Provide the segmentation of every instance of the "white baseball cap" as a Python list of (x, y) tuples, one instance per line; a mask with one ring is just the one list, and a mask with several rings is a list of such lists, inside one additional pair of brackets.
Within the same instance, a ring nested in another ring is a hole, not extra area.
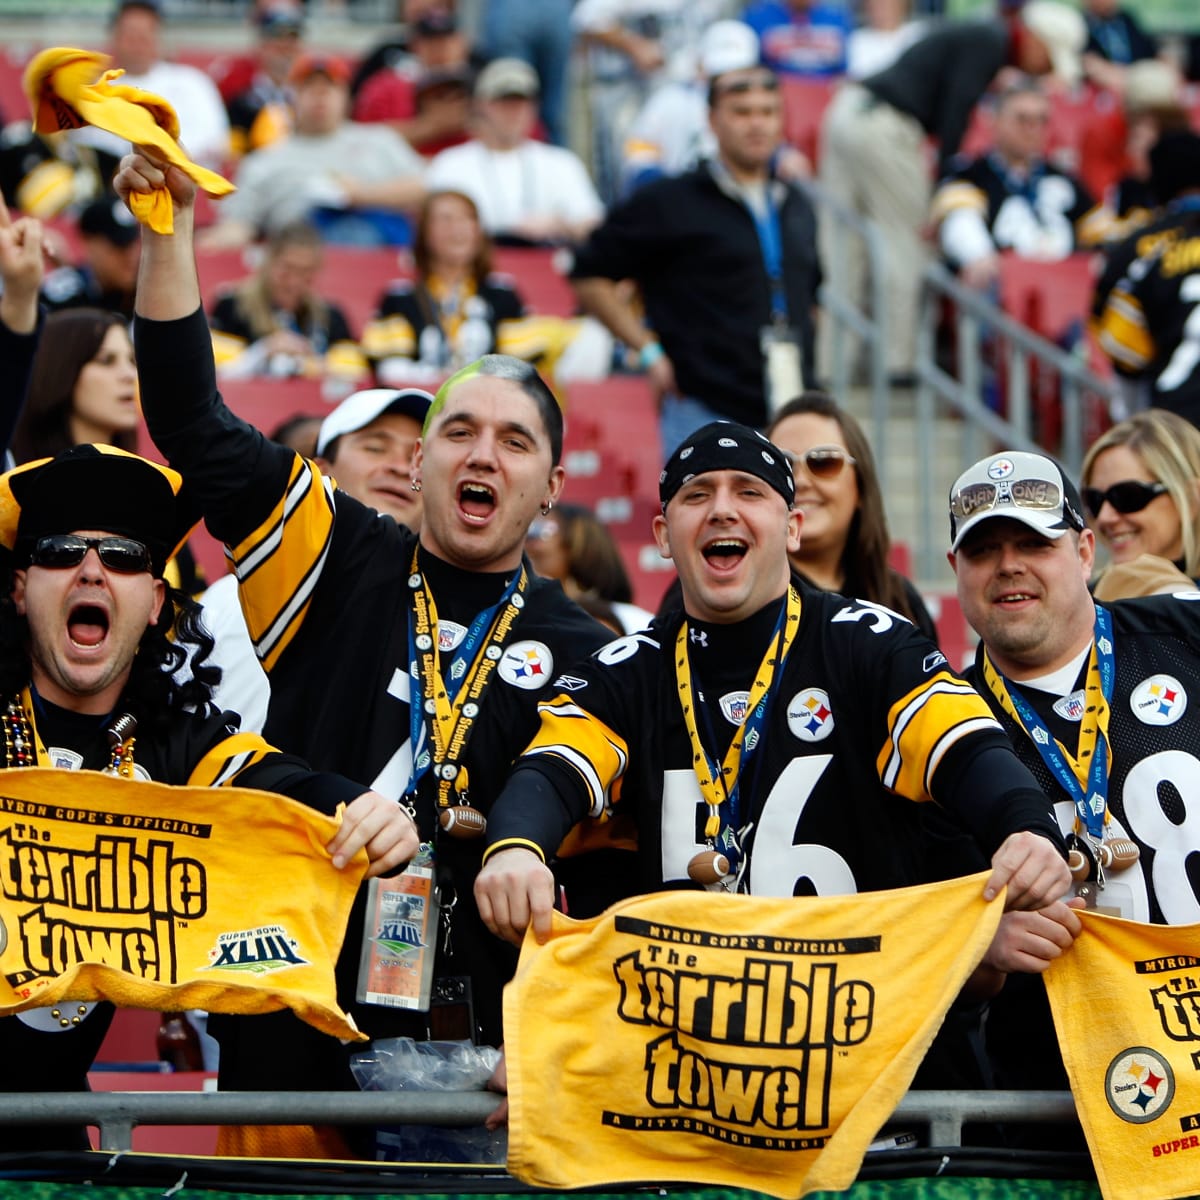
[(1044, 45), (1050, 57), (1053, 73), (1066, 82), (1073, 85), (1079, 82), (1083, 74), (1081, 56), (1088, 40), (1088, 31), (1085, 19), (1079, 10), (1056, 0), (1029, 0), (1020, 8), (1020, 19), (1025, 29)]
[(1056, 540), (1071, 530), (1082, 531), (1086, 526), (1081, 499), (1074, 485), (1053, 460), (1045, 456), (1027, 452), (1009, 451), (980, 460), (961, 475), (952, 486), (949, 497), (951, 550), (957, 551), (967, 534), (978, 525), (991, 518), (1003, 517), (1021, 522), (1048, 539)]
[(728, 19), (715, 22), (707, 28), (701, 39), (699, 54), (700, 69), (705, 79), (709, 80), (722, 73), (756, 66), (759, 62), (760, 52), (758, 35), (750, 26), (739, 20)]
[(357, 391), (346, 398), (326, 417), (320, 428), (317, 441), (316, 454), (322, 457), (330, 444), (343, 435), (358, 431), (388, 412), (413, 417), (421, 426), (435, 398), (429, 392), (415, 388), (397, 389), (376, 388)]

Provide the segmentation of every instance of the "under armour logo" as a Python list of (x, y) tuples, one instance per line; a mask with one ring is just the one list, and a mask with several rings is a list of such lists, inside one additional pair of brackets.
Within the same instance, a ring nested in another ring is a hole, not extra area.
[(707, 636), (707, 632), (703, 630), (691, 629), (689, 632), (690, 640), (702, 647), (707, 647), (708, 641)]

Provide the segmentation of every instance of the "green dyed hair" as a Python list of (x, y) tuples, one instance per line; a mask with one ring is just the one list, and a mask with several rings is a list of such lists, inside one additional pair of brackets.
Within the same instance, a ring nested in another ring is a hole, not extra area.
[(531, 363), (510, 355), (488, 354), (462, 368), (447, 379), (438, 390), (425, 418), (421, 436), (427, 436), (432, 424), (444, 409), (450, 393), (458, 384), (476, 376), (482, 376), (514, 381), (536, 405), (551, 446), (552, 462), (556, 466), (561, 462), (564, 428), (562, 411), (554, 394)]

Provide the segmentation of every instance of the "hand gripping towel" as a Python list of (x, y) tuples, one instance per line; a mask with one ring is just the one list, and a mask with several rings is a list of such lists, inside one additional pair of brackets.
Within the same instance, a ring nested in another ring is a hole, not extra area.
[[(218, 174), (191, 161), (178, 143), (181, 128), (174, 108), (163, 98), (136, 87), (115, 83), (125, 72), (119, 69), (107, 69), (110, 59), (103, 54), (72, 48), (50, 48), (39, 53), (27, 64), (23, 84), (31, 106), (34, 131), (45, 135), (90, 124), (129, 140), (132, 144), (153, 147), (164, 158), (181, 169), (210, 196), (222, 196), (235, 190), (233, 185)], [(172, 202), (168, 190), (164, 186), (150, 193), (133, 193), (129, 206), (138, 220), (160, 234), (173, 232)]]
[(315, 1028), (340, 1039), (366, 1040), (337, 1004), (333, 970), (354, 896), (369, 864), (364, 850), (339, 872), (325, 849), (339, 822), (286, 797), (249, 789), (175, 787), (88, 771), (27, 768), (0, 771), (0, 1016), (71, 1000), (109, 1000), (122, 1007), (256, 1014), (289, 1008)]
[(900, 1101), (949, 1006), (992, 940), (1003, 902), (984, 903), (982, 874), (930, 886), (841, 897), (776, 899), (686, 891), (654, 894), (619, 903), (598, 918), (577, 923), (555, 913), (552, 937), (541, 947), (529, 934), (504, 999), (510, 1114), (508, 1169), (525, 1183), (553, 1189), (674, 1181), (755, 1189), (780, 1197), (800, 1197), (819, 1189), (841, 1190), (853, 1183), (868, 1145)]
[(1109, 1200), (1163, 1200), (1200, 1194), (1200, 924), (1170, 926), (1145, 924), (1081, 910), (1083, 930), (1069, 951), (1054, 962), (1044, 976), (1066, 1069), (1103, 1195)]

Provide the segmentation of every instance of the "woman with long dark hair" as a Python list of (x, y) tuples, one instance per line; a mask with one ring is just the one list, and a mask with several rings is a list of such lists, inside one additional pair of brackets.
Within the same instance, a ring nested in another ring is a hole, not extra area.
[[(60, 311), (46, 317), (34, 357), (27, 398), (14, 432), (11, 449), (16, 464), (54, 455), (83, 442), (111, 444), (133, 452), (139, 418), (136, 369), (127, 324), (120, 314), (99, 309), (83, 308)], [(8, 402), (19, 404), (20, 398), (9, 395)]]
[(937, 640), (934, 622), (914, 586), (889, 564), (891, 541), (874, 458), (864, 432), (855, 418), (827, 394), (811, 390), (782, 406), (765, 433), (792, 461), (796, 487), (796, 506), (804, 512), (800, 551), (791, 556), (793, 568), (814, 586), (883, 605), (911, 619), (929, 638)]

